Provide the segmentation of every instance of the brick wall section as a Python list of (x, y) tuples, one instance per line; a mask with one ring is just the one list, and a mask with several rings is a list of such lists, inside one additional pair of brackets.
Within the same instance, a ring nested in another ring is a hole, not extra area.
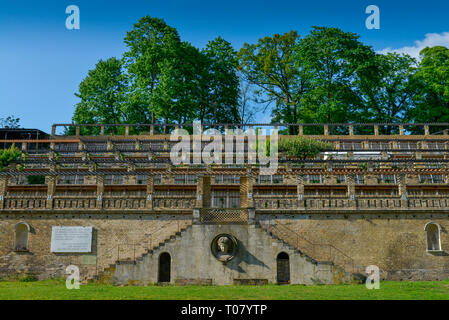
[[(65, 268), (71, 264), (79, 266), (82, 279), (90, 278), (116, 261), (118, 257), (122, 259), (133, 259), (141, 255), (151, 248), (186, 226), (191, 222), (190, 218), (173, 215), (141, 215), (127, 214), (126, 216), (97, 214), (92, 216), (76, 214), (56, 215), (51, 214), (43, 216), (25, 215), (3, 215), (0, 219), (0, 276), (26, 272), (35, 272), (40, 279), (64, 276)], [(92, 252), (88, 254), (63, 254), (50, 252), (52, 226), (93, 226)], [(28, 240), (29, 252), (24, 253), (13, 252), (15, 239), (14, 226), (21, 221), (27, 222), (31, 228)], [(95, 259), (92, 255), (97, 257), (95, 265)]]
[[(283, 224), (306, 239), (317, 244), (331, 244), (342, 251), (353, 259), (355, 264), (364, 268), (369, 265), (377, 265), (382, 271), (382, 276), (393, 280), (416, 280), (421, 279), (425, 280), (449, 278), (449, 237), (448, 233), (449, 225), (448, 214), (385, 214), (380, 215), (368, 214), (363, 215), (357, 214), (333, 214), (291, 215), (258, 215), (258, 219), (264, 222), (270, 221), (275, 224)], [(426, 234), (424, 227), (430, 221), (438, 223), (442, 228), (440, 236), (443, 253), (439, 254), (434, 254), (426, 252), (427, 244)], [(284, 239), (294, 243), (296, 239)]]

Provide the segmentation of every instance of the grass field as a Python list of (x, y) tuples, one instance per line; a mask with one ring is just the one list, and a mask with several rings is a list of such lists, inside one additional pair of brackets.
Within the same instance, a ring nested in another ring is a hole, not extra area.
[(178, 299), (182, 300), (211, 299), (233, 300), (244, 299), (265, 299), (298, 300), (308, 299), (313, 300), (331, 299), (348, 300), (367, 299), (372, 300), (393, 299), (449, 299), (449, 280), (437, 282), (381, 282), (380, 290), (369, 290), (363, 285), (323, 285), (311, 286), (295, 285), (241, 286), (176, 286), (120, 287), (91, 284), (83, 285), (78, 289), (67, 290), (65, 286), (65, 281), (59, 280), (51, 280), (47, 281), (25, 282), (10, 282), (4, 281), (0, 282), (0, 300), (11, 300), (24, 299), (28, 300), (41, 299), (50, 300), (59, 299), (63, 300), (130, 299), (142, 300), (147, 299), (162, 299), (167, 300)]

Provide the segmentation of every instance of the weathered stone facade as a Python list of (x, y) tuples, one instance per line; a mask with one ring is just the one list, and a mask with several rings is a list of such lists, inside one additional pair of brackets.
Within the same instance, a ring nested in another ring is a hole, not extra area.
[[(149, 135), (131, 136), (128, 125), (124, 136), (104, 136), (104, 125), (99, 136), (81, 136), (79, 126), (74, 137), (59, 137), (54, 135), (47, 141), (9, 141), (21, 145), (24, 151), (35, 142), (36, 149), (0, 173), (0, 277), (22, 273), (34, 273), (41, 279), (63, 276), (66, 267), (71, 264), (79, 266), (82, 278), (125, 284), (150, 284), (159, 282), (161, 254), (166, 253), (163, 265), (170, 265), (169, 283), (187, 284), (192, 283), (213, 284), (286, 282), (295, 283), (335, 283), (352, 281), (370, 265), (379, 266), (382, 279), (405, 280), (449, 279), (449, 240), (447, 232), (449, 217), (449, 137), (446, 133), (437, 136), (429, 134), (429, 126), (425, 125), (422, 135), (406, 135), (402, 124), (397, 135), (379, 135), (379, 125), (374, 125), (374, 135), (356, 136), (352, 125), (348, 126), (349, 135), (330, 135), (329, 125), (324, 125), (324, 135), (312, 137), (332, 142), (333, 149), (312, 159), (296, 159), (282, 155), (276, 175), (261, 175), (260, 167), (247, 163), (236, 165), (187, 165), (173, 166), (167, 161), (170, 148), (174, 142), (166, 135), (154, 135), (154, 125)], [(87, 253), (50, 253), (52, 226), (93, 226), (92, 252)], [(210, 250), (211, 239), (221, 232), (235, 236), (241, 246), (238, 255), (224, 264), (216, 260)], [(27, 183), (27, 176), (45, 176), (44, 184)], [(235, 158), (246, 159), (244, 154), (234, 154)], [(299, 134), (303, 136), (304, 128), (299, 124)]]
[[(354, 277), (340, 268), (324, 262), (317, 262), (299, 252), (287, 244), (269, 236), (263, 229), (254, 225), (213, 225), (195, 224), (188, 228), (181, 234), (135, 261), (117, 263), (110, 281), (117, 284), (140, 284), (145, 285), (158, 283), (158, 272), (160, 272), (160, 258), (162, 254), (170, 254), (172, 264), (170, 282), (174, 284), (201, 284), (226, 285), (244, 283), (277, 283), (277, 258), (280, 253), (288, 254), (290, 271), (289, 282), (295, 284), (329, 284), (359, 281), (361, 278)], [(218, 235), (223, 233), (235, 236), (239, 247), (235, 258), (225, 263), (216, 259), (211, 252), (211, 241)]]
[[(290, 232), (283, 232), (283, 238), (287, 241), (297, 243), (295, 237), (299, 234), (303, 238), (314, 244), (330, 244), (352, 258), (355, 268), (362, 272), (369, 265), (375, 265), (379, 267), (381, 272), (381, 279), (398, 280), (441, 280), (449, 278), (449, 237), (447, 231), (449, 220), (449, 214), (424, 214), (388, 213), (379, 214), (325, 214), (303, 215), (264, 215), (259, 217), (262, 223), (270, 223), (287, 227)], [(441, 226), (441, 251), (433, 252), (427, 250), (427, 241), (425, 227), (428, 222), (434, 222)], [(318, 248), (315, 259), (325, 259), (327, 252)], [(300, 240), (302, 247), (305, 252), (310, 248), (310, 244)], [(281, 233), (283, 228), (279, 228)]]
[[(80, 274), (83, 280), (92, 278), (105, 268), (118, 260), (133, 259), (143, 254), (158, 243), (189, 224), (191, 220), (187, 217), (178, 215), (156, 215), (152, 216), (131, 214), (123, 215), (116, 215), (59, 214), (43, 215), (24, 214), (18, 215), (13, 214), (0, 217), (0, 277), (6, 277), (22, 273), (33, 273), (40, 279), (65, 276), (65, 270), (68, 265), (77, 265), (80, 269)], [(93, 226), (92, 253), (50, 253), (52, 226)], [(15, 225), (21, 222), (26, 222), (31, 228), (28, 238), (28, 250), (24, 252), (18, 252), (14, 250), (15, 240)]]

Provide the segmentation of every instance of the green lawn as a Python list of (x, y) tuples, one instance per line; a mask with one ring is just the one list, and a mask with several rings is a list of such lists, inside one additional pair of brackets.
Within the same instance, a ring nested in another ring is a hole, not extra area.
[(225, 300), (244, 299), (313, 299), (441, 299), (449, 299), (449, 280), (437, 282), (381, 282), (380, 290), (369, 290), (363, 285), (325, 285), (309, 286), (295, 285), (241, 286), (176, 286), (120, 287), (92, 284), (82, 285), (79, 290), (67, 290), (64, 281), (58, 280), (50, 280), (48, 281), (24, 282), (0, 282), (0, 300), (17, 299), (83, 299), (87, 300), (96, 299), (181, 299), (189, 300), (200, 299), (221, 299)]

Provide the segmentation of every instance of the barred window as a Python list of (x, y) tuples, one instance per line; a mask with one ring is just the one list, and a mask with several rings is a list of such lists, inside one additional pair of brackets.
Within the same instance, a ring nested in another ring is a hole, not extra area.
[(157, 174), (155, 175), (154, 176), (154, 184), (161, 184), (162, 182), (162, 176), (161, 174)]
[(444, 183), (444, 179), (443, 175), (419, 175), (419, 183)]
[(392, 183), (396, 184), (397, 183), (397, 179), (396, 175), (379, 175), (378, 178), (378, 183)]
[(305, 175), (304, 178), (304, 182), (313, 183), (323, 183), (324, 180), (322, 175)]
[(364, 181), (364, 175), (356, 175), (355, 178), (355, 184), (362, 184), (366, 183)]
[(27, 184), (27, 181), (25, 176), (24, 175), (20, 175), (18, 176), (14, 176), (10, 178), (12, 183), (12, 184), (21, 185)]
[(121, 175), (106, 175), (105, 178), (104, 182), (106, 185), (117, 184), (123, 184), (123, 176)]
[(216, 175), (215, 178), (215, 183), (218, 184), (239, 184), (240, 182), (240, 177), (237, 175)]
[(337, 179), (336, 177), (337, 183), (345, 183), (346, 181), (346, 176), (344, 175), (337, 175)]
[(443, 168), (444, 166), (444, 164), (442, 163), (426, 163), (426, 168), (438, 168), (436, 169)]
[(234, 191), (227, 190), (223, 191), (213, 191), (212, 194), (212, 207), (225, 208), (236, 208), (240, 207), (240, 192), (238, 191)]
[(84, 176), (78, 175), (63, 175), (58, 177), (58, 181), (57, 183), (62, 185), (65, 184), (84, 184)]
[(256, 183), (261, 184), (282, 184), (283, 182), (283, 176), (281, 175), (261, 175), (257, 177), (256, 182)]
[(136, 183), (139, 184), (146, 184), (147, 182), (147, 175), (136, 175)]
[(175, 184), (195, 184), (197, 180), (196, 175), (175, 175)]

